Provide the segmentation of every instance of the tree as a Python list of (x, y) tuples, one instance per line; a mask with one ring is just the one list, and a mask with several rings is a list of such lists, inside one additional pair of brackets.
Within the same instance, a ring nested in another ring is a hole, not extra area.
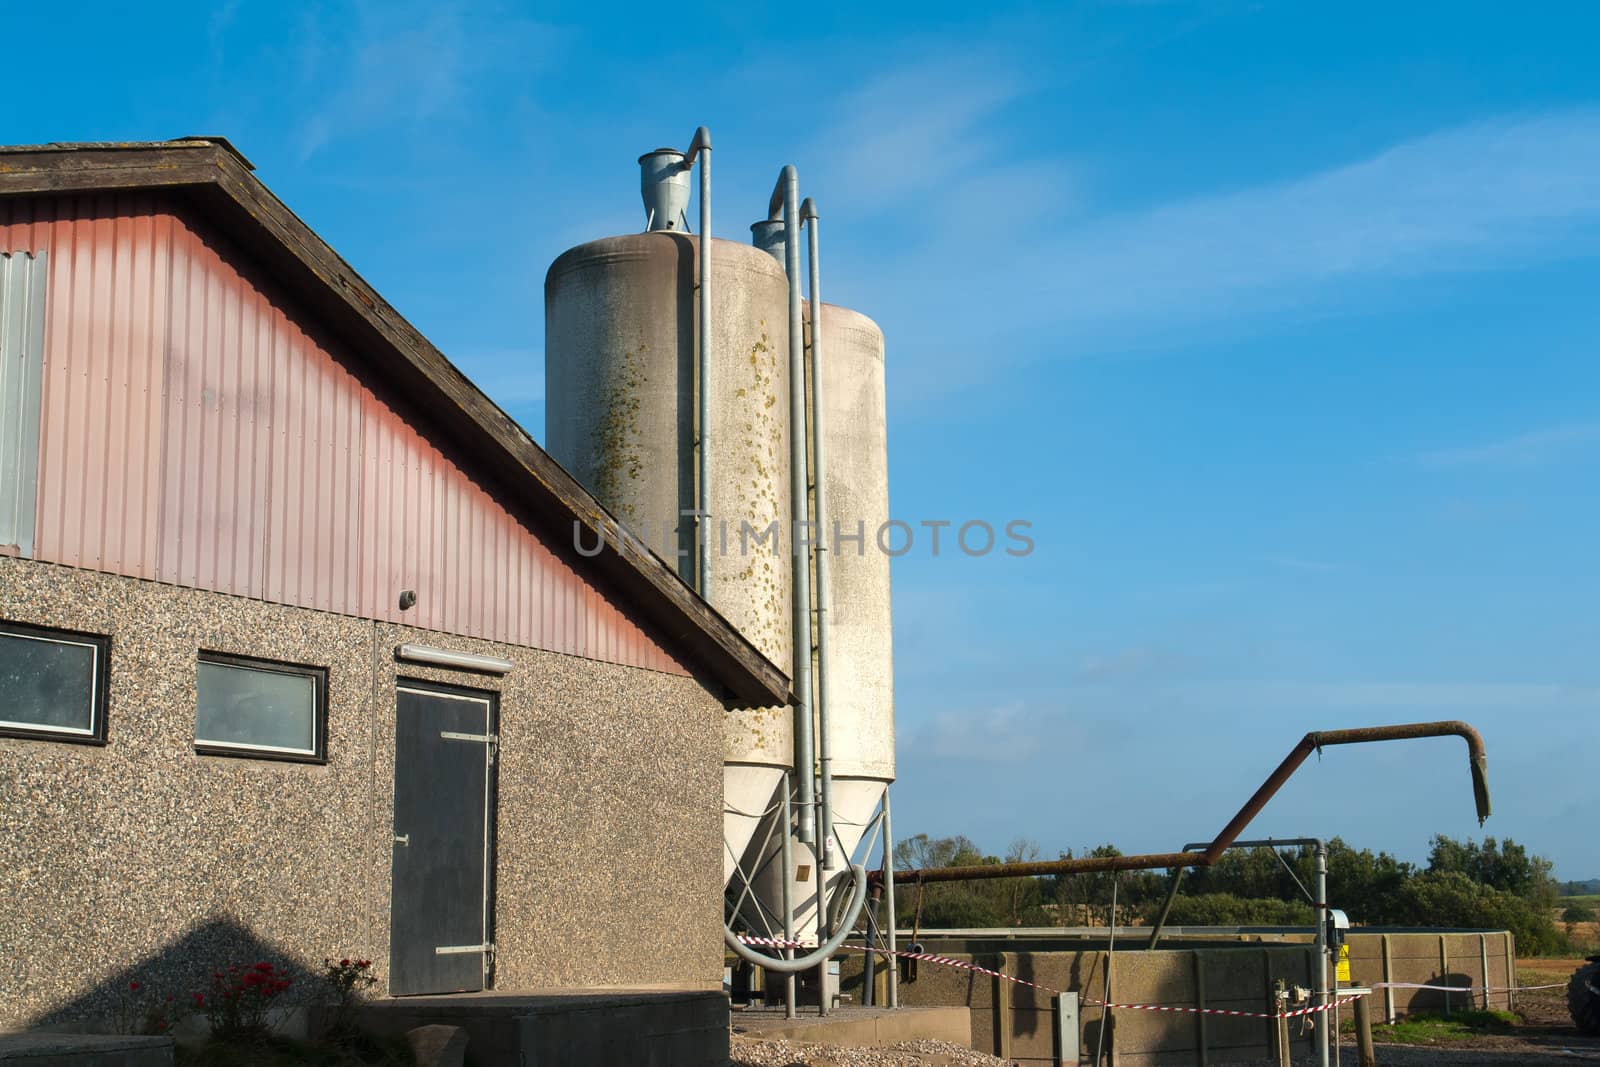
[(1553, 866), (1549, 860), (1528, 854), (1525, 848), (1508, 838), (1502, 844), (1487, 836), (1480, 845), (1470, 840), (1459, 842), (1442, 835), (1433, 837), (1428, 870), (1437, 873), (1460, 873), (1475, 881), (1521, 898), (1536, 907), (1553, 908), (1559, 893), (1551, 873)]

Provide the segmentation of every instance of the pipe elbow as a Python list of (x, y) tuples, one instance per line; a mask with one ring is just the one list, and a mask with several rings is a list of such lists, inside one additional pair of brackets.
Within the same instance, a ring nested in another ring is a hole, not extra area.
[(783, 217), (785, 200), (789, 196), (798, 195), (798, 173), (794, 164), (785, 164), (781, 169), (769, 201), (768, 221), (777, 220)]

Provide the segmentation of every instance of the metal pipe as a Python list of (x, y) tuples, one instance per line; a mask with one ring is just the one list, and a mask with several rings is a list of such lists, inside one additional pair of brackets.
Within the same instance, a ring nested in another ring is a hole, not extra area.
[[(784, 941), (792, 943), (795, 939), (794, 918), (792, 892), (793, 864), (791, 822), (793, 799), (790, 774), (785, 772), (782, 779), (784, 800), (781, 827), (781, 862), (783, 866), (781, 881), (781, 903), (783, 910)], [(791, 971), (785, 975), (785, 1018), (797, 1018), (796, 978)], [(793, 950), (787, 947), (783, 951), (785, 958), (793, 959)]]
[(938, 882), (1130, 870), (1212, 866), (1310, 754), (1327, 746), (1457, 735), (1467, 741), (1476, 813), (1481, 824), (1491, 813), (1486, 774), (1486, 753), (1480, 733), (1468, 724), (1453, 720), (1308, 733), (1209, 845), (1200, 853), (1169, 853), (1106, 857), (1089, 857), (1049, 861), (898, 871), (892, 877), (899, 882)]
[(768, 970), (786, 974), (793, 974), (816, 967), (820, 961), (824, 962), (837, 951), (850, 934), (865, 902), (869, 883), (867, 872), (862, 865), (854, 864), (849, 869), (853, 883), (853, 891), (847, 911), (848, 918), (831, 937), (804, 956), (797, 958), (777, 958), (760, 953), (743, 943), (731, 929), (725, 926), (725, 944), (739, 956)]
[[(863, 1006), (876, 1006), (875, 984), (877, 967), (877, 958), (881, 940), (877, 919), (877, 914), (882, 897), (882, 884), (873, 884), (869, 889), (868, 904), (863, 913), (868, 926), (865, 932), (866, 950), (864, 954), (862, 1002)], [(890, 958), (889, 965), (894, 966), (894, 961)]]
[[(1316, 948), (1318, 963), (1317, 990), (1313, 1005), (1319, 1008), (1326, 1004), (1330, 993), (1328, 977), (1329, 953), (1327, 938), (1328, 913), (1327, 870), (1328, 851), (1326, 843), (1319, 840), (1314, 844), (1315, 870), (1315, 892)], [(1327, 1011), (1317, 1011), (1316, 1016), (1316, 1039), (1319, 1055), (1319, 1067), (1329, 1067), (1330, 1061), (1328, 1015)]]
[(698, 157), (700, 166), (699, 313), (700, 334), (697, 369), (698, 381), (697, 417), (698, 426), (697, 449), (699, 490), (697, 497), (696, 539), (697, 543), (697, 587), (703, 599), (710, 599), (712, 526), (711, 507), (711, 382), (712, 339), (713, 331), (712, 305), (711, 140), (707, 127), (697, 129), (685, 154), (684, 167), (692, 167)]
[(809, 304), (811, 324), (811, 445), (815, 467), (812, 477), (814, 508), (812, 518), (817, 532), (816, 557), (816, 675), (814, 693), (816, 712), (816, 746), (819, 769), (819, 834), (822, 844), (819, 865), (828, 870), (835, 843), (831, 804), (832, 796), (831, 750), (829, 719), (831, 708), (829, 638), (831, 615), (831, 555), (828, 543), (829, 532), (826, 475), (826, 433), (821, 336), (821, 314), (818, 216), (813, 199), (806, 197), (800, 207), (801, 223), (808, 228)]
[(898, 1008), (898, 987), (899, 969), (897, 953), (897, 914), (896, 907), (893, 852), (894, 846), (890, 813), (890, 788), (886, 785), (881, 802), (883, 823), (883, 861), (884, 893), (888, 923), (887, 928), (888, 961), (890, 968), (888, 975), (887, 1006), (892, 1009)]
[[(1327, 880), (1327, 843), (1316, 837), (1294, 838), (1272, 838), (1232, 842), (1229, 848), (1244, 848), (1292, 846), (1307, 846), (1313, 849), (1315, 878), (1313, 899), (1317, 964), (1317, 987), (1314, 1006), (1325, 1004), (1330, 993), (1328, 978), (1329, 952), (1327, 942), (1328, 903)], [(1324, 1023), (1328, 1013), (1318, 1011), (1316, 1029), (1320, 1067), (1330, 1067), (1330, 1035)], [(1210, 847), (1205, 843), (1189, 843), (1184, 846), (1186, 852), (1200, 852)], [(1159, 925), (1147, 948), (1153, 949), (1160, 932)], [(1171, 897), (1163, 914), (1170, 909)]]
[(1153, 926), (1151, 935), (1146, 947), (1146, 951), (1155, 950), (1180, 890), (1182, 882), (1186, 873), (1186, 868), (1180, 866), (1174, 872), (1171, 886)]
[[(815, 880), (816, 906), (816, 918), (819, 944), (825, 944), (831, 935), (827, 903), (827, 876), (820, 858), (822, 850), (820, 843), (814, 856), (813, 875)], [(830, 1007), (829, 978), (829, 954), (823, 954), (817, 965), (817, 984), (820, 1016), (828, 1016)]]
[[(804, 344), (801, 304), (797, 170), (790, 164), (781, 169), (772, 201), (781, 201), (785, 233), (785, 265), (788, 281), (790, 364), (790, 409), (793, 617), (793, 684), (796, 697), (794, 750), (799, 810), (798, 839), (806, 845), (816, 845), (814, 776), (811, 612), (809, 551), (799, 544), (803, 533), (809, 544), (809, 494)], [(819, 895), (818, 906), (820, 924), (822, 901)]]

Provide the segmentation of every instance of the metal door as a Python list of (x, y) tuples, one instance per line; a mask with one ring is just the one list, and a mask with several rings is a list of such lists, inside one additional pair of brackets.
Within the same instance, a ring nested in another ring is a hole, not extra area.
[(484, 990), (492, 963), (491, 914), (496, 699), (490, 695), (404, 681), (398, 688), (397, 707), (391, 915), (390, 992), (395, 995)]

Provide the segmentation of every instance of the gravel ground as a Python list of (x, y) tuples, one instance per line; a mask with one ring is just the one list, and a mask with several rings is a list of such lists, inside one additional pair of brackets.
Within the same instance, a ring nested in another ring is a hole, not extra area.
[(941, 1041), (912, 1041), (881, 1048), (855, 1048), (817, 1043), (780, 1040), (759, 1040), (734, 1034), (731, 1061), (732, 1067), (1007, 1067), (1007, 1061), (958, 1045)]

